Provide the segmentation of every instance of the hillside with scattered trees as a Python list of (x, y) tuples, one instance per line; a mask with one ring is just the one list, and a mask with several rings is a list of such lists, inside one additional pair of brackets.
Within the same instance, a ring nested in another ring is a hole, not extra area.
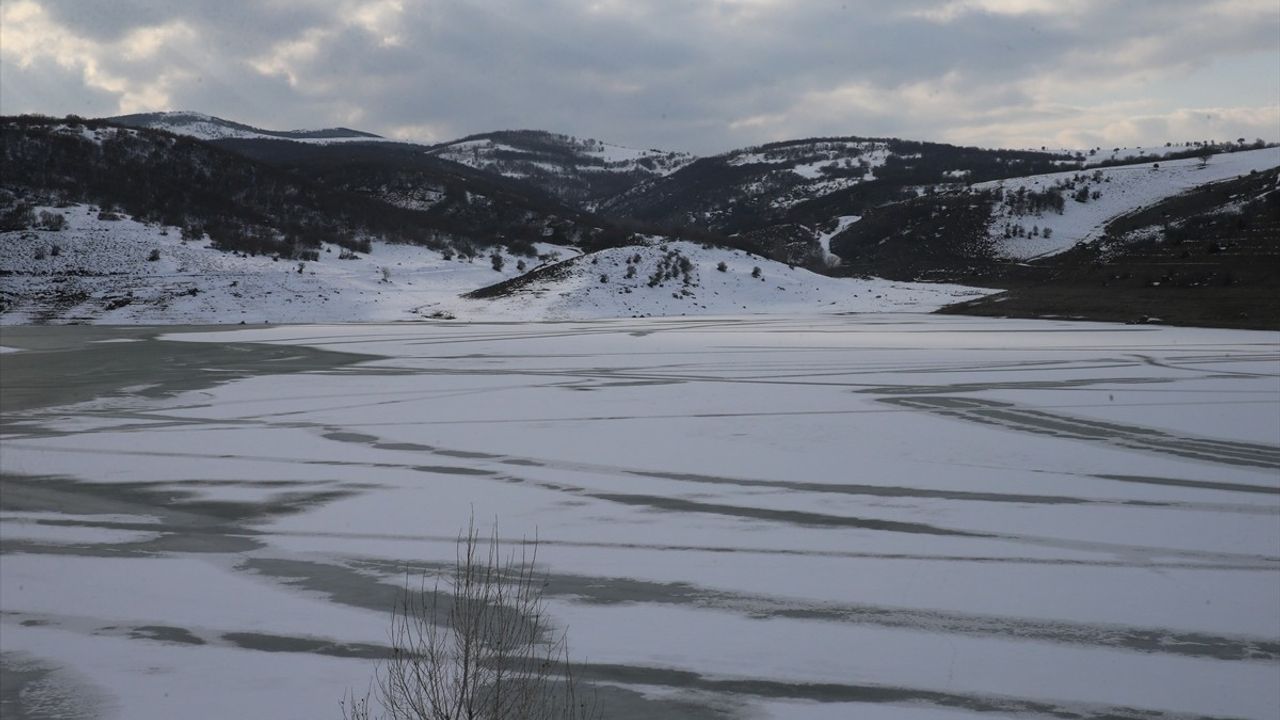
[[(0, 119), (0, 159), (6, 168), (0, 195), (0, 221), (6, 230), (32, 224), (31, 207), (64, 203), (90, 203), (143, 220), (187, 229), (193, 236), (207, 235), (226, 250), (304, 258), (325, 241), (359, 250), (375, 239), (434, 246), (487, 246), (510, 243), (520, 245), (547, 238), (590, 245), (625, 241), (626, 234), (538, 194), (507, 186), (465, 168), (429, 158), (413, 165), (344, 157), (344, 146), (314, 146), (274, 139), (255, 144), (258, 152), (229, 148), (162, 131), (122, 127), (104, 121), (25, 117)], [(299, 157), (278, 156), (267, 162), (264, 149), (292, 147), (311, 151)]]

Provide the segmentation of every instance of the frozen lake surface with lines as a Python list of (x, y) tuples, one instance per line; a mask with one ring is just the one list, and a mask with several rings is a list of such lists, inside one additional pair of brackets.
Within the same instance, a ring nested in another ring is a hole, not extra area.
[(552, 323), (436, 323), (228, 328), (4, 327), (0, 484), (0, 709), (6, 718), (333, 718), (348, 687), (362, 693), (386, 648), (391, 606), (406, 577), (439, 572), (454, 560), (454, 539), (471, 514), (512, 542), (537, 535), (551, 614), (612, 718), (1275, 718), (1280, 710), (1280, 334), (1262, 332), (889, 314), (846, 316), (629, 319)]

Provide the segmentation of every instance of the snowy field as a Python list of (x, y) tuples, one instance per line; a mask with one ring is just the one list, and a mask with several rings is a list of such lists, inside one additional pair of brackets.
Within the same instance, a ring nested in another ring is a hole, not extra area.
[(1259, 332), (907, 315), (632, 319), (554, 323), (438, 323), (270, 327), (233, 330), (67, 327), (3, 328), (4, 423), (0, 459), (0, 658), (5, 674), (3, 716), (149, 718), (333, 718), (346, 688), (363, 692), (386, 642), (390, 605), (406, 574), (436, 571), (454, 558), (454, 538), (471, 512), (512, 541), (538, 533), (553, 615), (613, 718), (1276, 718), (1280, 693), (1280, 334)]

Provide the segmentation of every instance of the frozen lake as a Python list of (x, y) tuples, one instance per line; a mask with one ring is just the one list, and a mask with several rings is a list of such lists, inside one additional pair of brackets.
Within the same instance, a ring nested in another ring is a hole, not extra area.
[(612, 718), (1089, 718), (1276, 717), (1280, 709), (1280, 336), (1275, 333), (913, 315), (644, 319), (583, 322), (286, 326), (248, 329), (52, 327), (2, 329), (3, 451), (0, 455), (0, 710), (6, 718), (335, 718), (345, 689), (364, 690), (386, 645), (391, 605), (405, 578), (448, 566), (470, 512), (512, 541), (538, 534), (552, 614)]

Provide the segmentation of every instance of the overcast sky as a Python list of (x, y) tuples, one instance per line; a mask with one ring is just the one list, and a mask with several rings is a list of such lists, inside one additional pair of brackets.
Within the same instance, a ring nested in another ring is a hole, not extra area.
[(1244, 137), (1280, 140), (1280, 2), (1273, 0), (114, 0), (0, 0), (0, 112), (95, 116), (186, 108), (273, 129), (342, 125), (407, 139), (434, 142), (489, 130), (527, 128), (552, 130), (630, 145), (711, 153), (766, 141), (820, 135), (885, 135), (989, 146), (1082, 147)]

